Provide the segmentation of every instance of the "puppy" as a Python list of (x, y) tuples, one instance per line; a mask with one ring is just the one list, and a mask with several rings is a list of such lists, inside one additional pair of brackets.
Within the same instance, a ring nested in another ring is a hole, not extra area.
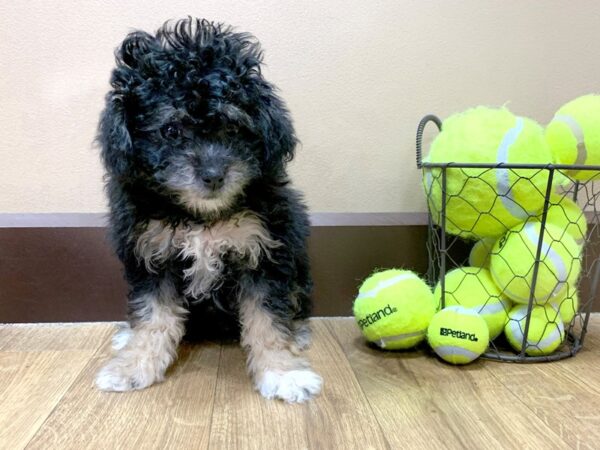
[(311, 282), (306, 244), (310, 224), (299, 194), (290, 187), (285, 164), (292, 159), (297, 141), (288, 111), (272, 85), (261, 75), (262, 53), (258, 42), (249, 34), (236, 32), (225, 25), (189, 18), (173, 23), (168, 22), (153, 35), (141, 31), (129, 34), (116, 53), (116, 65), (100, 122), (98, 139), (105, 167), (110, 208), (110, 234), (129, 285), (128, 308), (129, 325), (114, 337), (115, 356), (97, 373), (96, 384), (103, 391), (140, 390), (164, 379), (166, 370), (176, 358), (177, 348), (185, 333), (204, 335), (215, 330), (237, 333), (247, 353), (247, 367), (257, 390), (265, 397), (301, 403), (319, 393), (322, 381), (300, 354), (308, 346)]

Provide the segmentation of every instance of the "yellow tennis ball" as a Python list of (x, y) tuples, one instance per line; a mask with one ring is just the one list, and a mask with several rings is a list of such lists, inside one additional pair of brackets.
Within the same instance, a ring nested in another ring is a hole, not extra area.
[[(551, 149), (554, 162), (558, 164), (600, 165), (600, 95), (586, 95), (568, 102), (559, 109), (546, 129), (546, 139)], [(588, 180), (598, 175), (596, 171), (568, 171), (569, 176), (581, 180)]]
[(360, 287), (358, 295), (354, 302), (353, 309), (357, 323), (366, 339), (385, 349), (404, 349), (412, 347), (425, 339), (427, 327), (436, 310), (436, 306), (431, 289), (418, 275), (408, 270), (391, 269), (375, 273), (366, 279)]
[(570, 324), (573, 319), (575, 315), (579, 310), (579, 297), (577, 289), (573, 288), (569, 285), (565, 296), (559, 300), (557, 300), (552, 303), (556, 309), (558, 308), (562, 321), (566, 325)]
[[(565, 337), (564, 326), (558, 310), (551, 304), (540, 306), (534, 306), (532, 310), (529, 328), (527, 335), (525, 353), (530, 356), (538, 356), (551, 354), (561, 345)], [(509, 312), (509, 320), (505, 327), (505, 334), (510, 344), (516, 351), (520, 352), (522, 348), (524, 334), (525, 330), (528, 305), (517, 305)]]
[(434, 315), (430, 323), (427, 332), (427, 338), (431, 347), (440, 358), (452, 364), (466, 364), (476, 359), (487, 349), (489, 341), (489, 332), (485, 320), (478, 314), (469, 309), (456, 305), (445, 308)]
[[(476, 267), (461, 267), (447, 273), (445, 279), (445, 307), (459, 305), (479, 314), (486, 322), (491, 340), (495, 339), (502, 331), (508, 319), (508, 313), (512, 306), (512, 302), (505, 297), (492, 279), (489, 270)], [(434, 291), (434, 297), (437, 303), (441, 305), (441, 283), (438, 283)]]
[[(495, 244), (490, 261), (490, 271), (494, 280), (499, 287), (502, 293), (518, 303), (528, 304), (532, 285), (535, 260), (541, 228), (541, 222), (533, 220), (516, 227), (510, 231)], [(562, 296), (566, 289), (567, 283), (575, 284), (581, 271), (580, 248), (572, 237), (555, 225), (547, 223), (544, 233), (537, 280), (535, 287), (534, 297), (535, 303), (542, 304)]]
[[(519, 169), (447, 168), (446, 173), (446, 231), (465, 238), (500, 237), (509, 229), (535, 215), (542, 209), (549, 171), (541, 170)], [(450, 162), (461, 163), (513, 163), (548, 164), (551, 160), (551, 152), (545, 141), (542, 127), (530, 119), (516, 116), (504, 108), (477, 107), (452, 116), (445, 120), (441, 131), (433, 141), (430, 152), (424, 161), (434, 163)], [(442, 168), (425, 169), (423, 181), (432, 219), (439, 226), (442, 221)]]
[(497, 238), (485, 238), (476, 242), (473, 246), (469, 255), (468, 261), (470, 266), (475, 267), (488, 268), (490, 260), (490, 255)]
[(551, 194), (547, 215), (547, 222), (554, 224), (564, 230), (571, 235), (580, 246), (584, 245), (587, 234), (587, 220), (583, 211), (574, 201), (567, 197), (556, 194)]

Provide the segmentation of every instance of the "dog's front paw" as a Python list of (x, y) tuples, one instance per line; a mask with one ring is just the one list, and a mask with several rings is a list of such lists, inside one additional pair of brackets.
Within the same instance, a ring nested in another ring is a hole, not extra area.
[(97, 388), (104, 391), (114, 391), (119, 392), (143, 389), (163, 379), (163, 373), (158, 372), (152, 361), (146, 360), (131, 360), (121, 355), (109, 361), (98, 373), (95, 380)]
[(257, 389), (264, 398), (271, 399), (280, 399), (290, 403), (301, 403), (311, 399), (321, 391), (322, 379), (318, 374), (308, 369), (302, 370), (280, 371), (267, 370), (260, 379), (257, 384)]

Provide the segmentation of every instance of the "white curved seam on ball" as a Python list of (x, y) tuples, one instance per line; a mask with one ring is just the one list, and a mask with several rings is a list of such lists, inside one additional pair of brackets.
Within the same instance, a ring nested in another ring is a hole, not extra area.
[[(562, 286), (566, 285), (567, 279), (566, 268), (562, 259), (549, 245), (544, 242), (543, 241), (540, 265), (545, 258), (547, 256), (555, 266), (558, 272), (562, 270), (564, 281), (559, 277), (559, 281), (551, 292), (545, 296), (539, 297), (534, 294), (534, 301), (538, 304), (547, 302), (552, 297), (557, 295), (559, 288), (562, 289)], [(524, 230), (527, 236), (536, 250), (537, 252), (537, 249), (539, 234), (531, 229), (536, 225), (531, 222), (525, 225)], [(526, 298), (517, 294), (509, 288), (510, 283), (516, 279), (516, 275), (504, 288), (502, 292), (509, 297), (517, 301), (522, 302), (529, 303), (529, 294)], [(490, 271), (494, 280), (499, 286), (503, 285), (502, 281), (497, 275), (495, 271), (490, 268)]]
[[(466, 309), (476, 314), (483, 315), (490, 315), (498, 313), (507, 310), (503, 299), (500, 302), (496, 303), (487, 304), (481, 307), (477, 306), (469, 307), (463, 307)], [(447, 307), (446, 309), (451, 308)]]
[[(529, 335), (526, 344), (526, 350), (529, 348), (537, 348), (543, 352), (550, 344), (554, 343), (558, 339), (562, 340), (562, 335), (564, 328), (560, 322), (556, 322), (557, 326), (551, 334), (545, 338), (539, 341), (530, 340)], [(509, 325), (510, 330), (512, 334), (517, 341), (520, 348), (522, 343), (524, 332), (525, 320), (526, 310), (520, 319), (511, 318)], [(530, 328), (528, 334), (531, 334), (531, 323)], [(523, 329), (521, 326), (521, 321), (523, 321)], [(522, 307), (526, 309), (526, 306)]]
[(479, 312), (478, 314), (474, 309), (465, 307), (460, 305), (454, 305), (446, 307), (442, 310), (445, 311), (452, 311), (461, 314), (472, 316), (479, 316)]
[[(543, 239), (542, 244), (542, 255), (541, 259), (545, 261), (547, 257), (554, 266), (556, 270), (557, 283), (550, 293), (539, 299), (536, 297), (537, 300), (546, 301), (552, 297), (556, 296), (561, 289), (565, 286), (568, 278), (567, 270), (563, 260), (559, 254), (548, 244)], [(535, 225), (532, 223), (527, 223), (524, 229), (525, 233), (533, 245), (537, 248), (539, 237), (539, 233), (538, 233), (532, 229)], [(539, 276), (539, 270), (538, 272), (538, 278)]]
[(448, 345), (444, 346), (438, 346), (433, 349), (437, 354), (443, 358), (450, 356), (463, 356), (469, 359), (469, 360), (473, 360), (480, 356), (480, 354), (464, 348), (453, 346)]
[[(521, 329), (520, 320), (522, 320), (523, 319), (516, 320), (511, 318), (511, 319), (508, 325), (509, 328), (511, 333), (516, 340), (518, 345), (518, 348), (521, 349), (522, 345), (524, 330)], [(526, 343), (526, 348), (529, 347), (529, 339)]]
[(482, 306), (481, 308), (477, 309), (477, 307), (469, 308), (482, 315), (490, 315), (499, 313), (507, 310), (507, 302), (503, 299), (499, 299), (499, 301), (494, 303), (488, 303)]
[[(514, 217), (525, 221), (530, 216), (530, 212), (526, 210), (514, 199), (511, 191), (510, 178), (510, 169), (496, 169), (496, 173), (497, 191), (503, 205), (508, 212)], [(497, 163), (508, 163), (509, 159), (508, 157), (510, 148), (517, 140), (524, 127), (524, 119), (518, 116), (515, 125), (505, 133), (499, 146), (497, 152)]]
[(553, 120), (556, 121), (561, 122), (568, 126), (570, 129), (577, 142), (577, 156), (576, 160), (574, 164), (579, 165), (585, 165), (587, 158), (587, 149), (585, 143), (584, 133), (578, 122), (572, 117), (568, 115), (556, 115)]
[(414, 337), (419, 337), (425, 335), (425, 330), (418, 330), (418, 331), (391, 336), (381, 337), (379, 340), (381, 347), (385, 347), (387, 343), (393, 342)]
[[(554, 330), (545, 338), (536, 343), (531, 343), (530, 345), (538, 348), (543, 351), (550, 347), (553, 344), (557, 342), (562, 342), (563, 332), (564, 332), (564, 328), (561, 322), (556, 322), (554, 323), (549, 323), (548, 326), (553, 326)], [(528, 344), (530, 342), (528, 339)]]
[(360, 293), (357, 297), (357, 299), (370, 298), (374, 298), (377, 294), (383, 290), (392, 286), (397, 283), (406, 279), (412, 279), (416, 278), (414, 274), (408, 273), (404, 273), (382, 281), (377, 284), (376, 287), (368, 291)]
[(513, 320), (519, 321), (524, 319), (526, 317), (527, 313), (528, 305), (522, 305), (515, 307), (511, 312), (510, 318)]

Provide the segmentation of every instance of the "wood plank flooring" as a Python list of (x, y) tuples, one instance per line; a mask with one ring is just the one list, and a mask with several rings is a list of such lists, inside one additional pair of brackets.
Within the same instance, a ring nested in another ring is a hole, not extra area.
[(383, 449), (388, 448), (509, 449), (600, 448), (600, 315), (593, 315), (585, 347), (576, 357), (560, 362), (532, 365), (521, 365), (480, 360), (466, 367), (453, 367), (439, 361), (424, 350), (389, 354), (365, 346), (353, 319), (313, 319), (313, 345), (308, 354), (325, 381), (323, 393), (315, 401), (297, 406), (262, 399), (252, 388), (245, 373), (244, 354), (237, 345), (213, 343), (185, 344), (180, 348), (179, 359), (165, 382), (143, 391), (121, 394), (98, 392), (93, 385), (93, 375), (110, 353), (110, 340), (115, 324), (0, 325), (0, 449), (143, 449), (150, 448), (205, 449)]

